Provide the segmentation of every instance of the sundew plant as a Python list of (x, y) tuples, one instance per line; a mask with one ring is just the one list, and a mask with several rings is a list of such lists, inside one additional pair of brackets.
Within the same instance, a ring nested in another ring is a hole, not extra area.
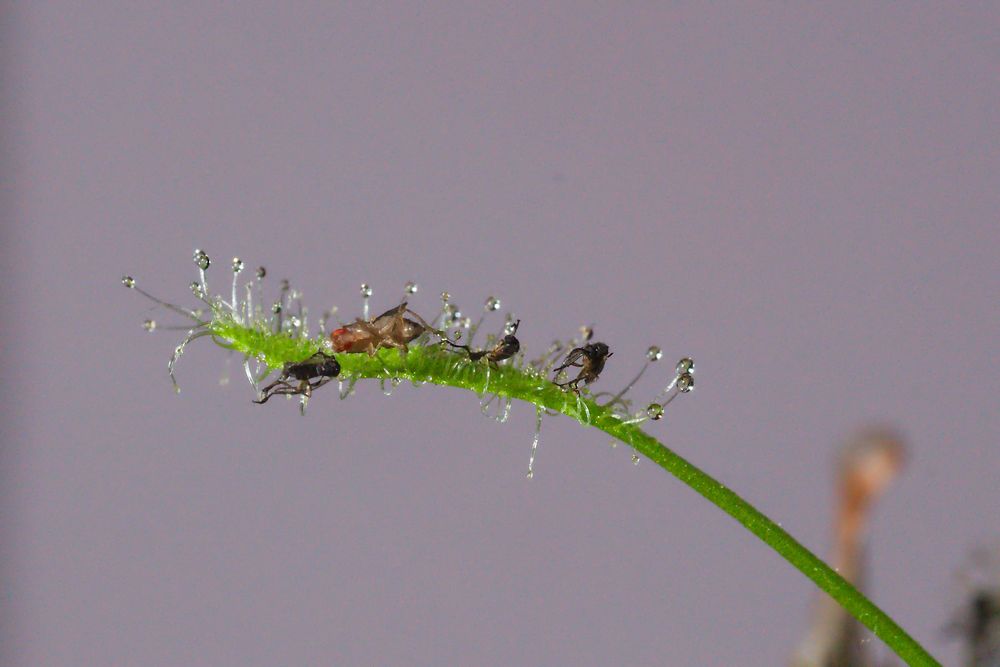
[(331, 326), (332, 311), (321, 313), (315, 335), (310, 335), (309, 315), (299, 292), (282, 280), (275, 300), (265, 301), (265, 268), (259, 268), (249, 279), (241, 281), (245, 263), (234, 257), (226, 281), (227, 295), (212, 294), (205, 277), (212, 260), (200, 249), (193, 254), (199, 278), (189, 286), (197, 302), (193, 309), (164, 301), (143, 290), (132, 276), (124, 276), (121, 282), (184, 320), (182, 326), (159, 326), (152, 318), (144, 322), (145, 330), (180, 329), (186, 333), (169, 358), (168, 373), (176, 391), (180, 391), (174, 370), (187, 345), (202, 337), (243, 356), (243, 369), (259, 404), (277, 394), (296, 398), (303, 416), (312, 393), (335, 381), (341, 400), (351, 396), (358, 381), (376, 380), (387, 394), (402, 383), (443, 385), (467, 389), (478, 395), (483, 414), (502, 422), (507, 420), (514, 399), (532, 405), (536, 416), (526, 476), (533, 477), (541, 427), (545, 417), (565, 416), (587, 427), (597, 428), (633, 450), (633, 463), (645, 456), (738, 521), (844, 607), (910, 665), (939, 665), (920, 644), (863, 594), (778, 525), (730, 489), (664, 445), (642, 428), (646, 422), (660, 420), (668, 403), (694, 389), (695, 362), (685, 356), (676, 363), (663, 390), (649, 400), (637, 402), (630, 394), (649, 366), (662, 361), (663, 352), (652, 345), (636, 375), (621, 391), (592, 393), (586, 385), (599, 375), (606, 359), (613, 354), (604, 343), (592, 341), (593, 331), (584, 326), (572, 340), (557, 340), (535, 356), (522, 349), (515, 335), (519, 321), (509, 313), (503, 322), (490, 323), (489, 318), (502, 308), (499, 299), (488, 297), (480, 313), (465, 315), (444, 291), (439, 312), (429, 322), (409, 309), (407, 301), (419, 288), (408, 282), (392, 309), (372, 318), (368, 308), (373, 289), (362, 284), (363, 314), (349, 323)]

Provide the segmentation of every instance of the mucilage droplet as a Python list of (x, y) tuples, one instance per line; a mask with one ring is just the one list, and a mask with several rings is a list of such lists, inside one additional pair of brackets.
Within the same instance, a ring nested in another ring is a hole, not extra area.
[(199, 269), (206, 270), (209, 268), (211, 262), (209, 256), (202, 249), (197, 249), (194, 251), (193, 258), (194, 262)]

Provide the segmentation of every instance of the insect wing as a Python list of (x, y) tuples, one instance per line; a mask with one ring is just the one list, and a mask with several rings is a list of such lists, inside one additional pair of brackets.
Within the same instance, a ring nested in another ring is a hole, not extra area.
[(568, 367), (573, 366), (580, 366), (578, 362), (585, 353), (584, 348), (574, 348), (566, 357), (562, 365), (554, 369), (554, 372), (558, 373)]

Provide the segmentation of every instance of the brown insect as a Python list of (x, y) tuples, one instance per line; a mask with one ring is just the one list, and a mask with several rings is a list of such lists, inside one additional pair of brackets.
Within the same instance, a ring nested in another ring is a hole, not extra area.
[[(279, 378), (261, 391), (260, 398), (252, 402), (263, 404), (273, 395), (302, 395), (309, 398), (314, 390), (324, 385), (339, 375), (341, 368), (336, 358), (332, 355), (321, 350), (302, 362), (286, 363), (283, 367)], [(293, 380), (298, 382), (293, 384)]]
[[(357, 353), (366, 352), (373, 356), (379, 348), (396, 348), (405, 353), (408, 349), (408, 344), (426, 331), (439, 333), (417, 314), (408, 308), (405, 301), (398, 306), (367, 321), (360, 318), (349, 324), (333, 331), (330, 336), (334, 351), (345, 353)], [(416, 319), (407, 319), (407, 314)]]
[(563, 364), (553, 370), (556, 378), (562, 370), (571, 367), (577, 367), (581, 369), (576, 378), (563, 383), (554, 383), (558, 386), (570, 388), (573, 392), (579, 392), (578, 386), (581, 381), (588, 385), (598, 378), (604, 367), (606, 360), (613, 354), (604, 342), (596, 342), (575, 348), (568, 353)]
[(514, 334), (519, 326), (520, 320), (516, 320), (511, 327), (511, 333), (507, 334), (496, 343), (493, 348), (486, 350), (473, 350), (467, 345), (458, 344), (451, 341), (446, 338), (442, 341), (453, 347), (463, 349), (467, 352), (470, 360), (474, 362), (485, 357), (490, 364), (494, 365), (515, 355), (520, 349), (520, 345), (519, 341)]

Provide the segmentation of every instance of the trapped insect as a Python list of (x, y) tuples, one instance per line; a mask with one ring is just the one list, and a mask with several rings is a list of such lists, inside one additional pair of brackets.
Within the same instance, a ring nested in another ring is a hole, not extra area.
[[(166, 369), (176, 391), (180, 391), (173, 370), (190, 342), (202, 338), (243, 357), (243, 369), (254, 392), (253, 403), (264, 404), (276, 395), (298, 396), (302, 415), (313, 393), (336, 378), (340, 383), (339, 396), (343, 400), (353, 395), (357, 381), (377, 377), (386, 396), (406, 378), (418, 387), (428, 382), (473, 388), (479, 395), (481, 413), (500, 422), (507, 421), (515, 391), (528, 384), (538, 393), (569, 387), (575, 394), (575, 410), (565, 413), (590, 424), (590, 407), (601, 394), (583, 398), (578, 384), (596, 381), (611, 353), (605, 343), (592, 342), (593, 328), (581, 327), (579, 335), (567, 342), (555, 341), (539, 360), (526, 364), (517, 360), (524, 351), (517, 334), (521, 321), (508, 314), (502, 332), (480, 349), (473, 341), (486, 316), (500, 309), (500, 300), (492, 296), (486, 299), (482, 314), (474, 325), (451, 300), (450, 292), (442, 292), (442, 310), (430, 323), (409, 307), (409, 297), (417, 292), (417, 283), (407, 282), (399, 305), (371, 318), (368, 307), (374, 289), (367, 283), (361, 284), (362, 316), (330, 332), (326, 325), (338, 308), (325, 310), (319, 320), (318, 336), (310, 336), (308, 310), (302, 300), (302, 293), (285, 280), (280, 281), (277, 300), (266, 300), (263, 282), (267, 272), (261, 266), (246, 280), (241, 280), (245, 266), (241, 259), (233, 258), (223, 294), (210, 291), (205, 276), (213, 264), (206, 252), (196, 249), (193, 256), (199, 279), (188, 286), (197, 301), (193, 309), (161, 300), (141, 289), (130, 275), (123, 276), (121, 284), (182, 319), (177, 327), (146, 318), (142, 327), (150, 332), (176, 329), (185, 333), (171, 355)], [(693, 361), (687, 358), (679, 361), (675, 378), (647, 409), (634, 412), (625, 395), (640, 378), (643, 371), (603, 405), (622, 425), (629, 426), (662, 416), (663, 408), (676, 394), (689, 392), (693, 386)], [(533, 474), (542, 420), (549, 412), (536, 403), (536, 421), (528, 472)], [(578, 368), (577, 378), (560, 383), (540, 382), (563, 355), (563, 364), (555, 369), (555, 380), (566, 380), (562, 373), (569, 368)], [(660, 357), (659, 348), (649, 348), (647, 363)], [(490, 372), (506, 361), (505, 372), (492, 377)], [(456, 364), (456, 353), (472, 362)], [(439, 338), (431, 344), (425, 339), (429, 333)], [(444, 350), (445, 342), (455, 350)]]
[[(346, 353), (359, 353), (366, 352), (371, 355), (381, 348), (395, 348), (404, 353), (408, 351), (408, 344), (425, 332), (441, 334), (416, 313), (408, 308), (407, 302), (403, 301), (400, 305), (369, 320), (358, 318), (352, 323), (333, 331), (330, 336), (334, 351)], [(404, 317), (407, 313), (415, 319)]]
[[(300, 362), (285, 364), (278, 379), (262, 389), (259, 398), (254, 400), (254, 403), (263, 404), (273, 395), (301, 395), (307, 399), (311, 396), (312, 392), (326, 384), (339, 375), (341, 368), (339, 363), (333, 355), (320, 350), (307, 360)], [(298, 384), (292, 384), (291, 380), (297, 380)]]
[(596, 342), (572, 349), (565, 359), (563, 364), (552, 370), (557, 378), (560, 372), (569, 367), (577, 367), (581, 369), (576, 378), (562, 383), (554, 382), (557, 386), (571, 389), (574, 393), (579, 391), (578, 385), (581, 381), (588, 385), (597, 380), (604, 367), (606, 360), (613, 354), (604, 342)]
[(472, 350), (470, 346), (455, 343), (446, 338), (441, 341), (457, 348), (464, 349), (467, 353), (470, 360), (474, 362), (484, 358), (492, 365), (496, 365), (500, 362), (510, 358), (520, 351), (520, 343), (515, 335), (520, 323), (519, 319), (509, 326), (511, 332), (505, 335), (491, 348), (487, 350)]

